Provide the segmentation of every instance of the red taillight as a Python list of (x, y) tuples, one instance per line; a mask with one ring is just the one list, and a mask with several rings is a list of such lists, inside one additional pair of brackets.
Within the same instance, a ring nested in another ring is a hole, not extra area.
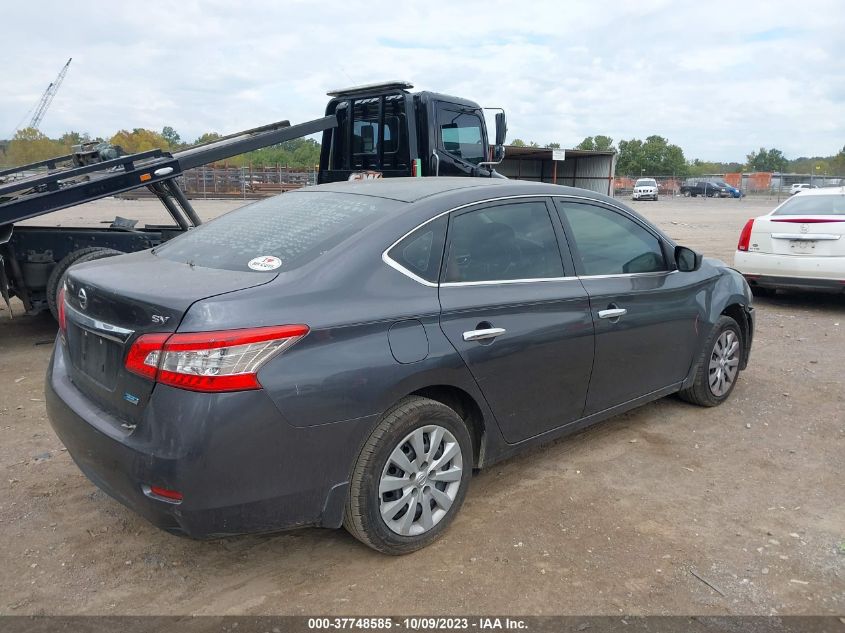
[(125, 363), (126, 369), (136, 374), (155, 381), (164, 344), (171, 335), (164, 333), (144, 334), (134, 342), (127, 355)]
[(754, 219), (749, 219), (741, 231), (737, 248), (740, 251), (748, 251), (752, 229), (754, 223)]
[(268, 360), (291, 346), (307, 334), (310, 329), (304, 325), (285, 325), (225, 331), (168, 334), (158, 333), (143, 335), (136, 340), (127, 355), (125, 365), (127, 370), (157, 382), (193, 391), (216, 392), (245, 390), (262, 388), (257, 378), (258, 371)]
[(67, 330), (65, 303), (65, 289), (63, 285), (59, 291), (57, 297), (57, 305), (58, 321), (60, 329), (65, 334)]

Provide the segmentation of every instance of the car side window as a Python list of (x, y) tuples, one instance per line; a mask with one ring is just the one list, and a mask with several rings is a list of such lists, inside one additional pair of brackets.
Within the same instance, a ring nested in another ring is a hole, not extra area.
[(560, 250), (547, 207), (543, 201), (527, 201), (496, 205), (455, 215), (451, 218), (449, 226), (449, 244), (444, 281), (448, 283), (498, 281), (563, 277), (564, 273)]
[(667, 270), (665, 258), (658, 238), (634, 221), (622, 214), (603, 207), (585, 204), (560, 201), (557, 206), (564, 222), (568, 221), (580, 259), (584, 275), (607, 275), (658, 272)]
[(411, 273), (431, 283), (437, 283), (439, 275), (446, 233), (447, 217), (443, 216), (418, 228), (400, 241), (387, 252), (388, 257)]

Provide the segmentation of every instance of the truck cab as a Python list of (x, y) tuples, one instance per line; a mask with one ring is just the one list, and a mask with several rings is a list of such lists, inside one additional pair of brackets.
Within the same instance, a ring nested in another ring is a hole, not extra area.
[(411, 93), (412, 84), (405, 82), (390, 82), (356, 87), (329, 92), (332, 98), (327, 105), (326, 116), (337, 117), (337, 126), (323, 132), (318, 182), (323, 183), (360, 178), (415, 176), (454, 176), (499, 177), (494, 168), (504, 156), (503, 146), (506, 134), (505, 112), (497, 112), (495, 144), (491, 152), (483, 109), (477, 103), (461, 98), (425, 91)]

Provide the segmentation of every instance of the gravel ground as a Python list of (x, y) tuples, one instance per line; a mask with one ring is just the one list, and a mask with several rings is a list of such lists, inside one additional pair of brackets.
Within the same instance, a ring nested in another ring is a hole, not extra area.
[[(343, 531), (308, 529), (278, 535), (197, 542), (162, 533), (99, 491), (81, 475), (49, 427), (44, 408), (42, 382), (56, 328), (48, 317), (9, 317), (0, 309), (0, 506), (0, 614), (422, 614), (443, 613), (578, 614), (845, 614), (845, 368), (845, 296), (785, 294), (758, 301), (758, 331), (750, 364), (729, 401), (716, 409), (700, 409), (669, 397), (498, 465), (474, 477), (464, 508), (445, 537), (427, 549), (402, 558), (384, 557), (362, 546)], [(698, 199), (635, 203), (635, 207), (681, 243), (730, 262), (741, 224), (775, 205), (770, 201)], [(160, 223), (157, 201), (107, 200), (42, 218), (68, 225), (110, 220), (115, 214)], [(197, 201), (198, 210), (206, 219), (239, 205), (238, 201)]]

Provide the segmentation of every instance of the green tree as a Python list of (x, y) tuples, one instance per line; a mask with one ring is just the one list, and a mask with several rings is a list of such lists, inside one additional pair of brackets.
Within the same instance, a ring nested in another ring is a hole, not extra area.
[(561, 147), (560, 143), (553, 142), (546, 144), (545, 148), (552, 149), (560, 149)]
[(845, 176), (845, 145), (835, 156), (831, 158), (829, 163), (830, 175)]
[(57, 141), (67, 148), (68, 152), (71, 150), (72, 146), (81, 144), (90, 141), (90, 136), (86, 133), (81, 133), (75, 131), (65, 132)]
[(591, 151), (595, 150), (595, 140), (593, 136), (588, 136), (581, 141), (575, 148), (580, 150)]
[(113, 145), (118, 145), (127, 153), (133, 153), (142, 152), (158, 148), (166, 151), (170, 149), (170, 145), (162, 135), (152, 130), (141, 128), (135, 128), (130, 132), (126, 130), (120, 130), (108, 141)]
[(521, 139), (517, 138), (510, 143), (511, 146), (516, 147), (525, 147), (527, 146), (526, 142)]
[(279, 165), (292, 168), (303, 169), (313, 169), (320, 161), (320, 144), (312, 139), (295, 139), (277, 145), (261, 149), (229, 159), (227, 163), (236, 166), (244, 166), (251, 165), (257, 167)]
[(25, 128), (17, 131), (7, 147), (5, 160), (8, 165), (19, 166), (62, 155), (67, 153), (65, 147), (58, 141), (51, 139), (35, 128)]
[(788, 166), (789, 162), (780, 150), (773, 148), (768, 150), (762, 146), (759, 151), (753, 151), (747, 155), (747, 170), (754, 172), (780, 172), (785, 170)]
[(193, 144), (195, 145), (202, 144), (214, 141), (223, 137), (220, 134), (215, 132), (206, 132), (196, 139)]
[(618, 152), (617, 173), (634, 177), (643, 175), (654, 176), (661, 176), (674, 175), (682, 177), (687, 175), (689, 168), (682, 150), (679, 146), (669, 143), (668, 140), (658, 135), (651, 135), (644, 141), (638, 139), (620, 140)]
[(161, 133), (161, 137), (165, 139), (171, 149), (179, 148), (183, 146), (180, 135), (176, 132), (174, 128), (170, 126), (163, 126)]
[(700, 176), (714, 174), (734, 173), (743, 171), (743, 165), (735, 162), (727, 162), (705, 161), (699, 159), (695, 159), (689, 162), (689, 175), (696, 176)]
[(588, 136), (580, 143), (576, 147), (576, 149), (594, 151), (616, 151), (616, 148), (614, 147), (612, 138), (604, 135)]

